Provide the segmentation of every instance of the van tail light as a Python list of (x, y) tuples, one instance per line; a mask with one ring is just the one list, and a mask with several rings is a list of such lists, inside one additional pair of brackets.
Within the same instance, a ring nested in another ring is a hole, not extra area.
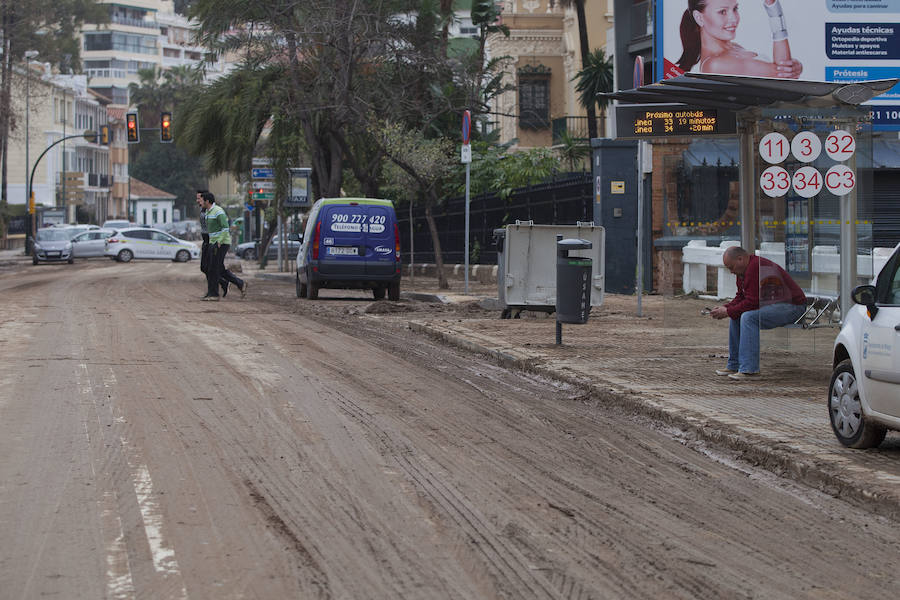
[(395, 254), (396, 260), (400, 261), (400, 243), (399, 226), (395, 221), (394, 225), (395, 241)]
[(312, 260), (319, 260), (320, 244), (321, 220), (316, 225), (313, 239), (312, 254)]

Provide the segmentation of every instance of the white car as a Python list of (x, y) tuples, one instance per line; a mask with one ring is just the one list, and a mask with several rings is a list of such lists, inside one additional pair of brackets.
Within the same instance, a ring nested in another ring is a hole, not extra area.
[(105, 240), (116, 231), (112, 229), (92, 229), (94, 230), (85, 231), (76, 235), (72, 238), (72, 255), (76, 258), (101, 257), (105, 255), (105, 251), (106, 247)]
[(105, 240), (105, 255), (121, 262), (129, 262), (133, 259), (167, 259), (179, 262), (183, 262), (200, 257), (200, 250), (196, 244), (176, 238), (160, 230), (140, 227), (130, 227), (117, 230), (114, 234)]
[(850, 310), (834, 343), (833, 370), (829, 390), (829, 414), (833, 431), (843, 445), (853, 448), (868, 448), (878, 446), (884, 438), (888, 429), (900, 430), (900, 244), (878, 275), (875, 286), (866, 285), (855, 288), (852, 296), (855, 304)]

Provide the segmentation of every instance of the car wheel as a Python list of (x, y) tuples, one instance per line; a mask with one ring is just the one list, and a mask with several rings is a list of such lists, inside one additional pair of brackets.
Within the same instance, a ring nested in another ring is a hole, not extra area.
[(878, 446), (883, 440), (886, 434), (886, 429), (874, 423), (865, 415), (860, 400), (858, 383), (851, 360), (847, 359), (838, 364), (833, 372), (829, 388), (829, 415), (832, 428), (839, 442), (846, 447), (862, 449)]
[(400, 282), (394, 282), (389, 285), (388, 290), (388, 297), (390, 301), (395, 301), (395, 302), (400, 300)]
[(386, 291), (385, 287), (380, 286), (373, 288), (373, 294), (375, 300), (383, 300), (385, 296)]
[(179, 250), (176, 254), (175, 261), (180, 262), (188, 262), (190, 259), (190, 255), (189, 251), (185, 250)]
[(127, 249), (122, 249), (118, 254), (116, 258), (119, 262), (123, 262), (125, 263), (130, 262), (133, 258), (133, 252)]
[(258, 256), (257, 251), (254, 249), (248, 249), (244, 254), (244, 258), (248, 260), (257, 260)]
[(74, 264), (74, 257), (70, 257), (67, 262), (69, 265)]
[(299, 277), (299, 274), (296, 274), (296, 295), (298, 298), (302, 298), (306, 297), (307, 293), (307, 285), (302, 283)]

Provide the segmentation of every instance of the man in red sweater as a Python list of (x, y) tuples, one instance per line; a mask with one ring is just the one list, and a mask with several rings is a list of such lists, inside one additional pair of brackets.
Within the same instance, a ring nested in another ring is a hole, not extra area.
[(788, 325), (797, 320), (806, 310), (806, 298), (803, 292), (786, 272), (776, 263), (749, 253), (739, 246), (732, 246), (725, 251), (722, 264), (737, 276), (737, 294), (731, 302), (713, 309), (709, 314), (716, 319), (730, 318), (729, 339), (729, 358), (725, 369), (716, 370), (716, 374), (738, 380), (749, 379), (759, 375), (760, 347), (760, 330)]

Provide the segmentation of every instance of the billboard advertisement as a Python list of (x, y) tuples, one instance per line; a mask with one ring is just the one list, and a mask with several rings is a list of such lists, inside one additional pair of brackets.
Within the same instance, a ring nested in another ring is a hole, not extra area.
[[(676, 76), (684, 72), (705, 72), (824, 81), (849, 82), (900, 77), (900, 0), (744, 0), (739, 3), (735, 0), (656, 0), (655, 76), (657, 80)], [(900, 131), (900, 85), (866, 103), (872, 107), (874, 129)]]

